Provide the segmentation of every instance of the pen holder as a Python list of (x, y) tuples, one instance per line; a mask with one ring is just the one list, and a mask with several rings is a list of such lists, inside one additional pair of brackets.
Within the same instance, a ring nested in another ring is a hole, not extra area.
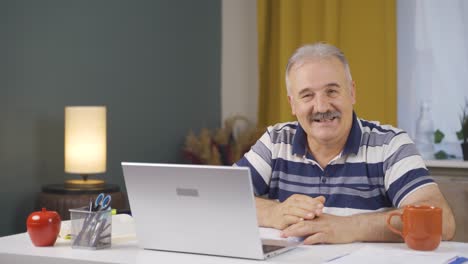
[(84, 208), (70, 209), (69, 208), (71, 221), (71, 228), (72, 248), (93, 249), (93, 250), (98, 249), (107, 248), (111, 246), (112, 218), (112, 214), (110, 209), (101, 211), (89, 211), (87, 207), (82, 207)]

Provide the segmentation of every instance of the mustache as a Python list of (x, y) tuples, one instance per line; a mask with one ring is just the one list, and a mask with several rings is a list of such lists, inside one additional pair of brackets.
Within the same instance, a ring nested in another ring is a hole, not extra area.
[(309, 119), (311, 121), (322, 120), (326, 120), (334, 118), (339, 118), (341, 117), (341, 113), (337, 111), (329, 111), (325, 112), (317, 112), (310, 116)]

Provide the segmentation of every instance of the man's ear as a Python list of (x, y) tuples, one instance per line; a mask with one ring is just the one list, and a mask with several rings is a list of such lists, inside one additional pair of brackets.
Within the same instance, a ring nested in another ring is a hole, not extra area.
[(293, 97), (289, 95), (288, 96), (288, 100), (291, 107), (291, 111), (293, 115), (297, 115), (296, 114), (295, 106), (293, 102)]
[(353, 106), (356, 102), (356, 92), (355, 87), (355, 83), (354, 79), (351, 83), (350, 92), (351, 92), (352, 102)]

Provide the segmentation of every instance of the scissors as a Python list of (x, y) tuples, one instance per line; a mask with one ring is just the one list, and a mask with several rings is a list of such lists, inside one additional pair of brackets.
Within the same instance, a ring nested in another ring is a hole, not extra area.
[(109, 195), (105, 195), (104, 193), (100, 193), (97, 197), (94, 203), (93, 211), (100, 211), (105, 210), (110, 206), (111, 200), (111, 196)]

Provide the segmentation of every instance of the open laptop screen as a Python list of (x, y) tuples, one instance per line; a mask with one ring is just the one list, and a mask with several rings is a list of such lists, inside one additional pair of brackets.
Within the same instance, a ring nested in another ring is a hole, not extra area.
[(135, 219), (137, 237), (141, 248), (207, 254), (236, 257), (259, 259), (264, 258), (257, 222), (252, 184), (249, 169), (244, 167), (167, 164), (133, 163), (123, 162), (122, 167), (132, 213)]

